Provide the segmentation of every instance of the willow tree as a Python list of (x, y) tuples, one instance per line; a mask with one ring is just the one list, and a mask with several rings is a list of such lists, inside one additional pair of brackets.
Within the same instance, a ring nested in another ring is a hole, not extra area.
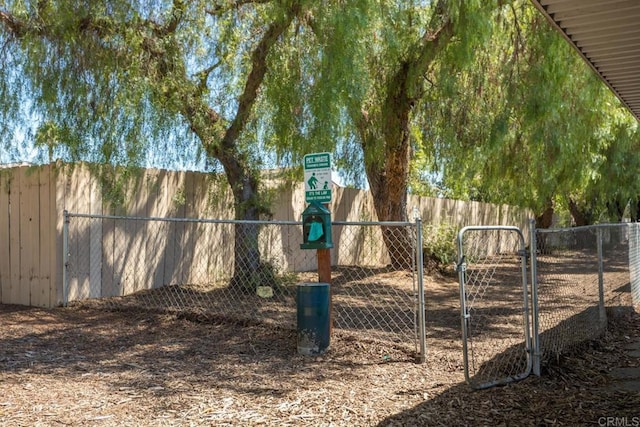
[[(72, 159), (89, 159), (110, 164), (139, 163), (148, 152), (175, 153), (184, 139), (196, 139), (204, 156), (220, 164), (233, 193), (236, 219), (255, 220), (263, 208), (259, 194), (259, 169), (261, 154), (255, 145), (256, 119), (255, 108), (265, 76), (269, 73), (269, 56), (293, 23), (305, 14), (303, 1), (241, 0), (237, 1), (129, 0), (60, 0), (8, 1), (0, 2), (0, 38), (3, 67), (0, 73), (1, 118), (5, 127), (36, 117), (42, 125), (35, 134), (52, 150), (63, 148)], [(249, 223), (236, 226), (234, 284), (252, 278), (260, 266), (257, 228)], [(25, 120), (20, 116), (26, 107), (19, 102), (26, 99), (29, 116)], [(11, 143), (4, 134), (4, 146)]]
[(541, 226), (549, 227), (555, 205), (578, 203), (577, 195), (585, 195), (584, 190), (592, 185), (602, 164), (608, 162), (607, 147), (616, 148), (602, 131), (612, 119), (617, 101), (580, 57), (527, 1), (504, 2), (492, 19), (493, 35), (475, 54), (470, 67), (442, 79), (442, 96), (431, 103), (432, 127), (424, 131), (433, 143), (423, 146), (422, 165), (440, 180), (440, 186), (447, 195), (499, 203), (507, 203), (532, 208)]
[(637, 120), (622, 106), (616, 101), (606, 106), (610, 112), (608, 121), (597, 129), (597, 134), (606, 143), (598, 156), (603, 160), (597, 162), (584, 186), (572, 193), (569, 206), (575, 225), (587, 225), (596, 221), (601, 222), (620, 222), (626, 214), (633, 221), (638, 221), (640, 210), (640, 176), (638, 172), (640, 168), (640, 133)]
[[(372, 2), (358, 1), (347, 4), (337, 4), (310, 17), (298, 40), (308, 53), (299, 58), (300, 48), (289, 49), (288, 61), (290, 65), (273, 85), (278, 88), (291, 87), (290, 91), (272, 109), (300, 112), (305, 126), (295, 127), (288, 123), (273, 122), (282, 129), (278, 133), (294, 139), (301, 135), (310, 135), (309, 139), (323, 146), (335, 145), (339, 164), (349, 170), (353, 178), (364, 170), (371, 191), (378, 221), (407, 221), (407, 193), (413, 148), (417, 143), (415, 129), (425, 122), (423, 115), (417, 114), (416, 107), (433, 92), (434, 84), (430, 77), (437, 63), (446, 62), (452, 69), (470, 60), (474, 49), (492, 31), (485, 18), (496, 5), (492, 2), (469, 1), (407, 2), (385, 1)], [(393, 265), (403, 267), (411, 262), (411, 246), (407, 236), (390, 227), (383, 227), (383, 236)]]
[[(301, 112), (303, 126), (292, 126), (291, 122), (272, 121), (279, 129), (278, 134), (295, 140), (303, 136), (321, 146), (335, 147), (339, 163), (357, 180), (364, 170), (373, 198), (378, 221), (407, 221), (407, 194), (415, 147), (421, 146), (426, 136), (418, 130), (430, 125), (429, 101), (438, 97), (441, 92), (439, 79), (469, 64), (475, 51), (490, 36), (492, 29), (489, 19), (499, 5), (493, 1), (441, 1), (435, 2), (411, 1), (404, 2), (386, 1), (371, 2), (358, 1), (343, 5), (338, 4), (307, 19), (307, 28), (296, 39), (308, 54), (299, 57), (300, 47), (289, 49), (288, 66), (271, 84), (279, 94), (284, 86), (291, 88), (285, 97), (279, 98), (273, 109), (279, 111)], [(383, 237), (393, 264), (402, 268), (411, 262), (411, 246), (408, 236), (399, 232), (397, 228), (383, 227)]]

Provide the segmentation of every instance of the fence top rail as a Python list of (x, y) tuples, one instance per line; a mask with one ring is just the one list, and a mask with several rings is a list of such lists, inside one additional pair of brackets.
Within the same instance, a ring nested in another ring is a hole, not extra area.
[(414, 222), (390, 221), (369, 222), (365, 221), (336, 221), (331, 223), (334, 225), (356, 225), (369, 226), (374, 225), (392, 227), (399, 227), (414, 226), (417, 224)]
[[(116, 220), (149, 221), (164, 222), (176, 222), (230, 224), (245, 224), (268, 225), (302, 225), (302, 221), (266, 220), (242, 220), (220, 219), (194, 218), (179, 218), (157, 217), (140, 217), (112, 215), (75, 213), (64, 211), (65, 218), (86, 218)], [(378, 226), (397, 227), (415, 226), (417, 224), (412, 222), (390, 221), (375, 222), (357, 221), (333, 221), (331, 225), (340, 226), (370, 226), (374, 225)]]
[(465, 226), (459, 231), (458, 236), (459, 242), (462, 242), (463, 237), (466, 232), (471, 231), (511, 231), (516, 233), (519, 237), (523, 245), (525, 241), (524, 235), (519, 227), (514, 226), (498, 225), (495, 226)]
[(460, 230), (461, 232), (473, 230), (503, 230), (520, 231), (520, 228), (515, 226), (497, 225), (490, 225), (488, 226), (466, 226), (464, 227)]
[(543, 229), (535, 229), (536, 232), (541, 233), (549, 234), (554, 233), (561, 233), (583, 231), (598, 229), (617, 228), (628, 227), (634, 223), (624, 222), (622, 223), (616, 223), (596, 224), (584, 226), (568, 227), (563, 228)]
[(90, 214), (74, 213), (66, 212), (65, 210), (64, 216), (70, 218), (80, 218), (97, 219), (116, 220), (139, 221), (172, 222), (198, 223), (241, 224), (239, 223), (245, 224), (249, 223), (258, 224), (293, 225), (300, 225), (303, 223), (299, 221), (279, 221), (257, 220), (242, 220), (220, 219), (197, 218), (193, 218), (149, 217), (128, 216), (116, 215)]

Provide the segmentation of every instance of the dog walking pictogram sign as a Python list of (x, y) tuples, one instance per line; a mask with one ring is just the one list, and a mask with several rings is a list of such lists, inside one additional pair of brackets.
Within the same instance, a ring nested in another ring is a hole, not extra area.
[(331, 183), (331, 154), (326, 152), (324, 153), (315, 153), (304, 155), (304, 161), (305, 199), (307, 203), (314, 201), (322, 203), (328, 203), (332, 200)]

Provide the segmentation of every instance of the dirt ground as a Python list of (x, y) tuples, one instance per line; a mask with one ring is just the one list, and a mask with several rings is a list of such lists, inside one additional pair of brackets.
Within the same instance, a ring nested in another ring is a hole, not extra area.
[(546, 367), (541, 377), (532, 376), (516, 383), (475, 392), (464, 381), (456, 282), (453, 278), (431, 278), (429, 285), (427, 316), (427, 363), (417, 365), (405, 348), (335, 329), (329, 352), (316, 358), (297, 355), (295, 330), (270, 324), (196, 321), (184, 316), (146, 312), (134, 308), (108, 311), (91, 306), (45, 309), (0, 305), (0, 426), (138, 426), (263, 425), (272, 426), (470, 425), (599, 425), (602, 416), (640, 420), (640, 395), (618, 390), (608, 373), (616, 367), (639, 366), (639, 361), (623, 350), (629, 341), (640, 338), (640, 316), (631, 312), (619, 312), (602, 339), (582, 346), (579, 350)]

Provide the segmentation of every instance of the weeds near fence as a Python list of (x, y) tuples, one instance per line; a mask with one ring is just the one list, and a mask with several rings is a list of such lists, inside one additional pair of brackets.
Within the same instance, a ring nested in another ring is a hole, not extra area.
[(431, 273), (436, 272), (448, 274), (452, 274), (455, 272), (453, 268), (455, 263), (457, 254), (456, 237), (459, 229), (453, 224), (447, 222), (433, 225), (425, 225), (423, 228), (423, 250), (425, 267), (427, 271)]

